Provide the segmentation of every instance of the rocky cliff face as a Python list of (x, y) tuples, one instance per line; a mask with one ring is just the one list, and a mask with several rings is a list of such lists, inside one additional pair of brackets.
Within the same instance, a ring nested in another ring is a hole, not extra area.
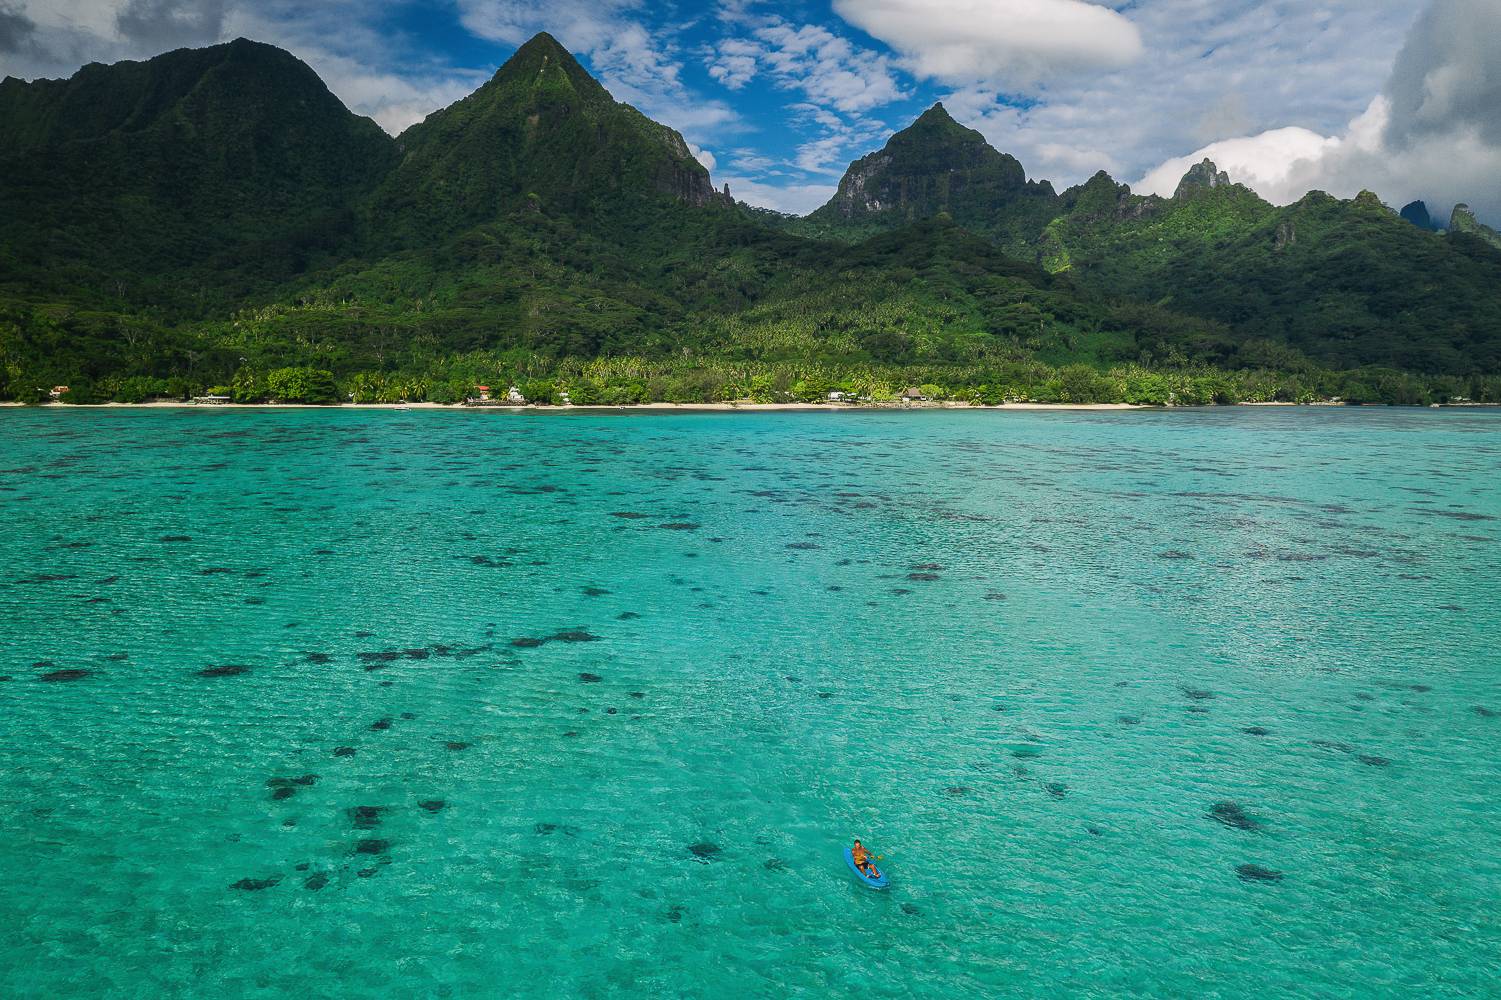
[(1418, 200), (1410, 203), (1403, 207), (1399, 214), (1405, 220), (1422, 229), (1431, 230), (1436, 228), (1425, 202)]
[(1449, 227), (1451, 232), (1467, 234), (1478, 238), (1501, 250), (1501, 233), (1479, 222), (1467, 204), (1460, 203), (1454, 207)]
[(1032, 238), (1052, 214), (1058, 199), (1050, 183), (1028, 181), (1020, 161), (991, 147), (980, 133), (959, 124), (939, 102), (929, 109), (908, 128), (893, 135), (884, 148), (850, 164), (833, 199), (808, 217), (810, 222), (832, 228), (889, 228), (943, 215), (976, 232), (994, 236), (1004, 245)]
[(1202, 191), (1228, 186), (1232, 183), (1228, 174), (1220, 170), (1212, 160), (1206, 158), (1189, 170), (1182, 179), (1173, 196), (1175, 200), (1181, 200)]
[(846, 172), (832, 201), (819, 212), (849, 219), (893, 213), (908, 221), (977, 206), (982, 199), (996, 204), (1026, 189), (1025, 173), (1018, 161), (992, 148), (978, 132), (961, 126), (939, 102), (923, 114), (912, 126), (892, 136), (884, 148), (853, 163)]
[(714, 188), (709, 172), (692, 154), (681, 134), (664, 126), (659, 126), (664, 134), (659, 138), (667, 155), (660, 161), (655, 181), (656, 191), (691, 205), (702, 207), (714, 204), (734, 205), (727, 184), (722, 192)]

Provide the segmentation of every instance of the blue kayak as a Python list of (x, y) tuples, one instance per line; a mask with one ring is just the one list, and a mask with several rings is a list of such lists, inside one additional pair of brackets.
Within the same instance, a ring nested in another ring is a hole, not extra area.
[(847, 864), (861, 882), (867, 887), (878, 890), (888, 888), (889, 882), (886, 874), (877, 865), (878, 876), (874, 878), (870, 877), (855, 864), (852, 849), (847, 847), (844, 852)]

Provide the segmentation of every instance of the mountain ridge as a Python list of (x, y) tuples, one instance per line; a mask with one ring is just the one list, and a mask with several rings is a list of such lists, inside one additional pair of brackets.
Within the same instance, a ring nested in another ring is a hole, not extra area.
[[(714, 395), (753, 378), (798, 381), (797, 372), (879, 370), (877, 381), (951, 381), (977, 393), (1191, 400), (1320, 394), (1410, 400), (1492, 391), (1445, 381), (1501, 371), (1501, 255), (1479, 231), (1441, 236), (1409, 224), (1368, 194), (1346, 202), (1313, 192), (1293, 206), (1274, 207), (1206, 161), (1192, 166), (1172, 198), (1138, 195), (1103, 172), (1060, 193), (936, 105), (852, 166), (831, 202), (802, 219), (755, 211), (719, 192), (680, 134), (616, 100), (549, 34), (530, 39), (478, 89), (392, 138), (342, 105), (306, 65), (278, 48), (244, 40), (114, 66), (86, 66), (67, 80), (0, 84), (0, 129), (22, 136), (0, 162), (0, 395), (26, 396), (43, 384), (120, 384), (133, 379), (254, 379), (276, 365), (318, 365), (341, 379), (412, 372), (429, 388), (538, 370), (664, 371), (677, 388), (620, 389), (625, 394)], [(1164, 363), (1178, 374), (1141, 373)]]

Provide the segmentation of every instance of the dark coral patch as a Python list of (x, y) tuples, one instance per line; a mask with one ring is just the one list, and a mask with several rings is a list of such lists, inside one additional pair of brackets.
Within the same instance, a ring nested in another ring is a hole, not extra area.
[(239, 676), (250, 672), (250, 667), (238, 664), (228, 664), (209, 667), (197, 671), (197, 676), (208, 678)]
[(471, 744), (466, 742), (454, 741), (445, 742), (445, 748), (450, 751), (461, 751), (469, 748)]
[(822, 549), (822, 546), (816, 543), (803, 541), (805, 542), (800, 542), (788, 543), (785, 547), (791, 550), (809, 551)]
[(340, 746), (333, 749), (333, 756), (338, 757), (352, 757), (356, 755), (357, 751), (356, 747), (344, 746)]
[(602, 676), (587, 672), (579, 672), (578, 679), (583, 683), (598, 683), (603, 680)]
[(602, 638), (583, 629), (561, 631), (547, 638), (551, 641), (556, 641), (568, 643), (597, 642)]
[(952, 797), (961, 797), (967, 795), (972, 790), (966, 786), (951, 786), (944, 789), (945, 794)]
[(422, 800), (418, 804), (420, 808), (429, 813), (436, 813), (445, 808), (446, 802), (441, 799)]
[(370, 830), (380, 826), (382, 813), (386, 811), (385, 807), (363, 805), (350, 808), (347, 812), (355, 829), (360, 830)]
[(939, 574), (928, 572), (913, 572), (906, 575), (907, 580), (930, 582), (940, 580)]
[(700, 524), (691, 522), (671, 522), (658, 525), (661, 529), (676, 531), (697, 531), (701, 526)]
[(381, 838), (366, 838), (358, 841), (354, 849), (357, 854), (374, 855), (388, 854), (391, 844), (389, 840)]
[(707, 861), (717, 856), (722, 852), (722, 848), (718, 845), (711, 842), (700, 842), (688, 846), (687, 850), (697, 858)]
[(393, 720), (388, 717), (377, 720), (369, 726), (370, 731), (385, 731), (391, 728)]
[(1283, 879), (1283, 872), (1269, 869), (1257, 864), (1242, 864), (1235, 869), (1236, 874), (1244, 881), (1253, 882), (1277, 882)]
[(266, 878), (244, 878), (234, 883), (229, 887), (232, 889), (246, 891), (258, 891), (273, 887), (283, 879), (280, 875)]
[(66, 668), (48, 672), (39, 676), (40, 681), (51, 683), (77, 681), (92, 675), (94, 671), (78, 668)]
[(329, 876), (325, 873), (316, 873), (307, 878), (303, 886), (310, 891), (318, 891), (325, 887), (329, 881)]
[(1245, 812), (1240, 805), (1232, 801), (1221, 801), (1213, 805), (1207, 813), (1208, 817), (1228, 827), (1248, 831), (1258, 831), (1262, 826), (1259, 821)]
[(389, 663), (405, 659), (412, 660), (427, 660), (431, 654), (427, 648), (413, 648), (413, 649), (360, 652), (356, 654), (357, 658), (366, 664), (366, 671), (378, 669), (378, 665)]
[(1249, 735), (1258, 736), (1264, 736), (1269, 735), (1270, 730), (1261, 726), (1250, 726), (1242, 728), (1242, 732)]
[(1215, 694), (1211, 691), (1186, 687), (1180, 689), (1185, 697), (1193, 701), (1211, 700), (1215, 698)]
[(517, 648), (534, 648), (542, 646), (546, 641), (546, 639), (530, 637), (519, 637), (511, 640), (510, 645)]
[(1492, 718), (1497, 717), (1498, 711), (1482, 706), (1474, 706), (1473, 710), (1475, 714), (1483, 718)]
[(1361, 754), (1356, 757), (1360, 762), (1369, 766), (1378, 767), (1386, 767), (1391, 763), (1389, 759), (1374, 755), (1365, 754)]
[(581, 591), (585, 596), (592, 597), (598, 597), (607, 595), (611, 592), (606, 589), (594, 586), (585, 586)]
[(183, 543), (192, 541), (192, 536), (184, 535), (164, 535), (158, 541), (165, 543)]

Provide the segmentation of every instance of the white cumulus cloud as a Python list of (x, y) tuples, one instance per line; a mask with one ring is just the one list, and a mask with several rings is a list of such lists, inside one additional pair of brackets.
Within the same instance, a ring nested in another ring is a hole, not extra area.
[(1147, 172), (1137, 187), (1148, 192), (1169, 195), (1188, 166), (1207, 156), (1221, 168), (1274, 203), (1287, 204), (1316, 188), (1344, 198), (1369, 188), (1393, 206), (1422, 198), (1440, 215), (1456, 202), (1467, 202), (1485, 218), (1501, 218), (1501, 64), (1501, 4), (1494, 0), (1434, 0), (1413, 25), (1381, 93), (1339, 133), (1328, 136), (1292, 126), (1212, 143), (1185, 156), (1174, 158)]
[(1129, 65), (1143, 54), (1141, 34), (1131, 20), (1107, 6), (1075, 0), (834, 0), (834, 9), (843, 19), (899, 51), (914, 74), (958, 85), (977, 82), (1034, 83), (1061, 72), (1083, 69), (1111, 69)]

